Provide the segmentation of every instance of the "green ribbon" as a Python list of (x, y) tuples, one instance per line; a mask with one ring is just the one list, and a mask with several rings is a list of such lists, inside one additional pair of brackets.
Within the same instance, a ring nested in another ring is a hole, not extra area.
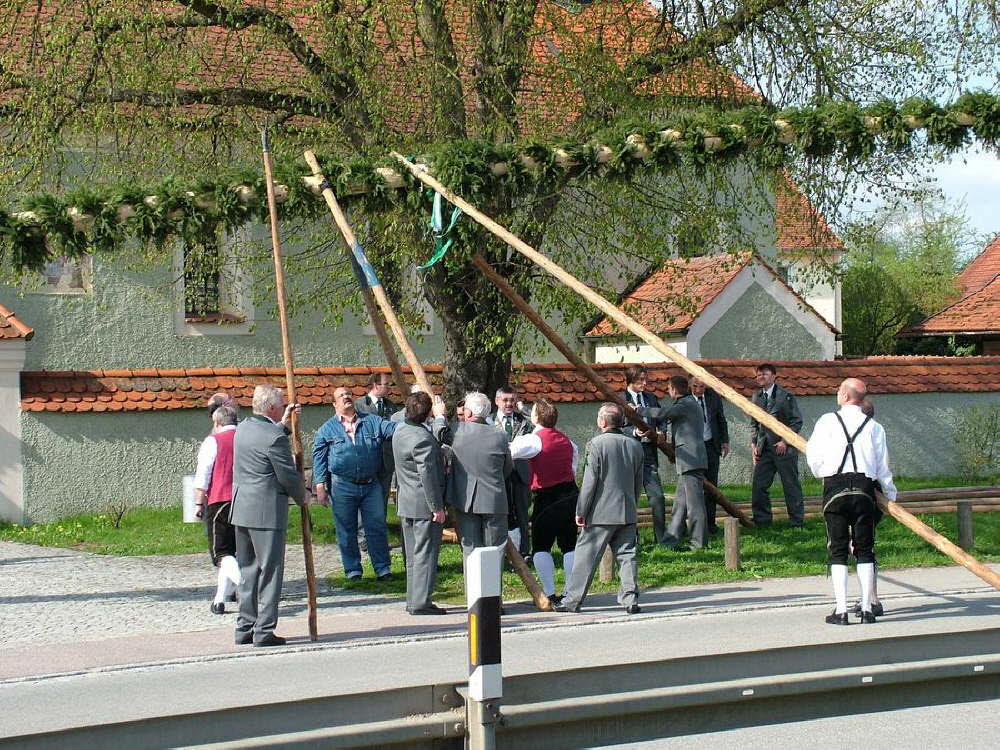
[(420, 271), (431, 267), (443, 258), (453, 244), (454, 238), (449, 236), (462, 212), (457, 206), (453, 209), (448, 227), (444, 227), (442, 201), (441, 194), (435, 192), (431, 216), (428, 226), (434, 238), (435, 244), (435, 251), (431, 258), (423, 265), (417, 266)]

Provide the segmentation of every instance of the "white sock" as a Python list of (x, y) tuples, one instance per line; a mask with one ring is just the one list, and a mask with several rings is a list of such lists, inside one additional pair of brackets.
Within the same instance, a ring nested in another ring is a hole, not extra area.
[(871, 612), (871, 595), (875, 574), (873, 563), (857, 563), (857, 570), (861, 591), (861, 610)]
[(846, 613), (847, 609), (847, 591), (848, 569), (846, 565), (833, 564), (830, 568), (836, 603), (835, 613), (840, 614)]
[(219, 563), (220, 572), (224, 572), (229, 581), (235, 586), (239, 585), (241, 581), (241, 577), (240, 568), (234, 556), (224, 556)]
[(564, 584), (563, 591), (564, 595), (569, 583), (572, 573), (575, 556), (574, 550), (563, 554)]
[(520, 529), (511, 529), (508, 531), (508, 535), (512, 542), (515, 549), (519, 549), (520, 545), (521, 535)]
[(217, 580), (217, 588), (213, 602), (213, 603), (218, 604), (224, 602), (228, 592), (228, 586), (232, 583), (220, 565)]
[(872, 579), (871, 596), (871, 601), (873, 605), (879, 603), (879, 599), (877, 590), (878, 572), (878, 566), (876, 561), (873, 568), (874, 574)]
[(555, 567), (554, 561), (550, 552), (535, 552), (533, 556), (534, 565), (540, 579), (543, 591), (546, 595), (551, 596), (555, 594), (555, 583), (554, 579)]

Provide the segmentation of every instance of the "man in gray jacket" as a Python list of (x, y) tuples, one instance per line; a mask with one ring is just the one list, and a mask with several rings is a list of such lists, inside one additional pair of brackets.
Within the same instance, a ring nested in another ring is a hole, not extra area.
[(637, 538), (637, 519), (636, 502), (642, 490), (644, 452), (639, 442), (623, 434), (624, 414), (620, 406), (605, 402), (598, 412), (597, 425), (601, 433), (590, 442), (583, 481), (576, 508), (576, 524), (584, 529), (578, 539), (572, 573), (561, 603), (554, 605), (556, 612), (578, 612), (588, 591), (605, 545), (609, 546), (618, 561), (620, 583), (618, 600), (628, 614), (639, 614), (636, 552)]
[(233, 490), (231, 523), (236, 527), (236, 557), (240, 568), (239, 603), (235, 640), (239, 645), (252, 643), (256, 646), (276, 646), (285, 644), (285, 639), (274, 634), (282, 586), (289, 497), (301, 506), (305, 497), (305, 487), (293, 461), (288, 434), (279, 420), (295, 406), (286, 407), (283, 390), (270, 385), (257, 385), (253, 395), (253, 415), (238, 425), (234, 441)]
[(689, 380), (684, 376), (676, 375), (669, 378), (668, 393), (675, 401), (668, 407), (639, 409), (640, 415), (655, 425), (669, 423), (675, 452), (675, 466), (678, 477), (676, 494), (670, 523), (660, 544), (675, 550), (685, 535), (690, 530), (690, 547), (696, 549), (705, 546), (708, 540), (707, 517), (704, 498), (704, 481), (707, 464), (707, 456), (703, 435), (703, 413), (696, 399), (690, 395)]
[[(393, 435), (392, 446), (398, 489), (397, 501), (407, 559), (406, 572), (406, 609), (412, 615), (430, 615), (445, 614), (446, 610), (431, 602), (437, 570), (439, 552), (445, 515), (444, 508), (445, 476), (441, 446), (425, 425), (432, 408), (430, 395), (422, 392), (410, 394), (405, 403), (405, 420)], [(440, 406), (443, 414), (444, 406), (442, 402)]]
[(485, 422), (492, 409), (488, 397), (481, 393), (469, 393), (464, 403), (464, 420), (455, 432), (452, 445), (453, 458), (449, 499), (457, 512), (457, 526), (464, 558), (476, 547), (505, 544), (508, 536), (508, 500), (506, 482), (513, 468), (506, 434)]

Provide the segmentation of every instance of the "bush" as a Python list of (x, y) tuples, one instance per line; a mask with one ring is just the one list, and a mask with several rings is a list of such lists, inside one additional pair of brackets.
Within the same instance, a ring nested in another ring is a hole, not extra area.
[(956, 434), (955, 438), (958, 451), (958, 467), (972, 478), (987, 478), (1000, 479), (1000, 406), (992, 405), (988, 407), (971, 407), (963, 410), (957, 415), (955, 424)]

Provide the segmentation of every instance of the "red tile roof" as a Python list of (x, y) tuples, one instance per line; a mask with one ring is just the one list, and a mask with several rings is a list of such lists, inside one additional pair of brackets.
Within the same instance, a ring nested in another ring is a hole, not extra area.
[[(744, 268), (754, 262), (782, 284), (808, 312), (812, 313), (834, 332), (834, 328), (799, 295), (765, 262), (756, 254), (745, 252), (737, 255), (719, 254), (668, 261), (624, 296), (618, 307), (629, 314), (645, 327), (658, 334), (683, 334), (712, 301), (716, 299)], [(609, 318), (604, 317), (583, 335), (590, 337), (617, 336), (624, 332)]]
[[(77, 372), (23, 372), (21, 378), (22, 410), (36, 412), (104, 412), (168, 410), (201, 408), (214, 391), (225, 390), (237, 397), (242, 406), (250, 406), (253, 387), (259, 383), (284, 384), (284, 371), (276, 368), (203, 368), (191, 369), (104, 370)], [(933, 392), (1000, 392), (1000, 356), (959, 358), (941, 357), (881, 357), (853, 360), (789, 362), (777, 362), (779, 381), (798, 395), (833, 395), (844, 377), (862, 377), (873, 395)], [(529, 401), (543, 396), (557, 403), (588, 403), (602, 400), (595, 388), (569, 364), (528, 364), (515, 369), (511, 379)], [(356, 397), (364, 394), (366, 379), (371, 372), (388, 372), (387, 368), (353, 367), (343, 368), (305, 367), (296, 369), (297, 401), (309, 405), (331, 404), (334, 389), (348, 385)], [(755, 387), (754, 369), (758, 361), (702, 360), (698, 363), (737, 390), (749, 395)], [(673, 364), (648, 365), (650, 388), (663, 396), (669, 377), (682, 371)], [(598, 364), (593, 366), (615, 389), (624, 389), (623, 364)], [(425, 368), (435, 388), (441, 385), (441, 365), (430, 365)]]
[(783, 173), (782, 178), (777, 184), (775, 191), (775, 218), (778, 249), (786, 251), (807, 250), (839, 250), (843, 248), (843, 242), (830, 228), (822, 215), (811, 203), (787, 173)]
[(968, 294), (981, 289), (1000, 275), (1000, 236), (998, 236), (979, 253), (958, 276), (958, 281), (962, 288), (964, 293)]
[(18, 319), (12, 311), (0, 304), (0, 339), (22, 339), (26, 341), (31, 339), (34, 334), (34, 329), (26, 325)]
[(996, 237), (958, 276), (958, 282), (965, 295), (953, 304), (918, 324), (904, 329), (896, 335), (903, 337), (959, 335), (1000, 335), (1000, 237)]

